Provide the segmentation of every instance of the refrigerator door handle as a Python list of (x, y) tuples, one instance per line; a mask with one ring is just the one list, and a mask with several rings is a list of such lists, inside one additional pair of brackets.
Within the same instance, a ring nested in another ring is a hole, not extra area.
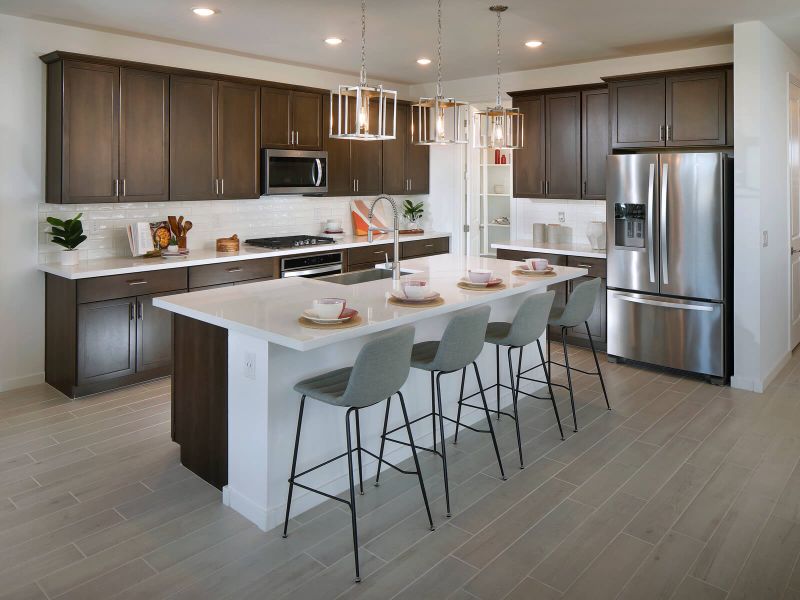
[(667, 197), (668, 189), (668, 175), (669, 165), (665, 162), (662, 166), (661, 194), (660, 203), (660, 219), (661, 233), (660, 238), (661, 260), (663, 284), (669, 285), (668, 248), (668, 241), (667, 237), (668, 225)]
[(674, 309), (707, 312), (713, 312), (714, 306), (695, 304), (677, 303), (665, 301), (654, 300), (621, 294), (614, 294), (615, 298), (628, 302)]
[(648, 248), (649, 272), (649, 278), (651, 283), (655, 283), (655, 257), (654, 250), (655, 230), (654, 207), (654, 197), (655, 171), (656, 165), (651, 162), (649, 170), (648, 200), (647, 209), (647, 217), (650, 230)]

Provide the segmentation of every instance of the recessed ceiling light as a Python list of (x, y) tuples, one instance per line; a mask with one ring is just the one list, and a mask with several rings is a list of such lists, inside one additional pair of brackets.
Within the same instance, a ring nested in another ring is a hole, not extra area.
[(334, 46), (338, 45), (342, 43), (342, 39), (341, 39), (337, 37), (329, 37), (324, 40), (326, 44), (333, 46)]
[(218, 12), (214, 9), (202, 7), (192, 7), (192, 12), (196, 15), (204, 17), (212, 16)]
[(416, 62), (421, 65), (429, 65), (431, 62), (431, 60), (427, 58), (419, 58)]
[(538, 40), (532, 40), (525, 42), (525, 45), (530, 48), (537, 48), (543, 45), (543, 42)]

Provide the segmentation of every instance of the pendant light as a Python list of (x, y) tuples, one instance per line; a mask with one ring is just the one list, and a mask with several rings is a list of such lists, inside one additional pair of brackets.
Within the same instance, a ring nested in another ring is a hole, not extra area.
[(497, 86), (496, 105), (475, 114), (473, 142), (475, 148), (490, 149), (502, 149), (511, 150), (523, 147), (523, 117), (518, 108), (506, 108), (501, 105), (501, 17), (508, 7), (501, 5), (493, 5), (489, 9), (497, 15)]
[(437, 0), (437, 75), (436, 94), (434, 98), (421, 98), (417, 104), (412, 105), (411, 133), (413, 142), (418, 145), (449, 144), (462, 144), (467, 143), (467, 103), (444, 97), (442, 89), (442, 0)]
[(373, 86), (367, 85), (366, 68), (366, 0), (361, 1), (361, 62), (359, 83), (355, 85), (340, 85), (337, 90), (331, 91), (330, 102), (330, 129), (329, 134), (331, 138), (358, 140), (388, 140), (395, 139), (397, 91), (385, 90), (382, 85)]

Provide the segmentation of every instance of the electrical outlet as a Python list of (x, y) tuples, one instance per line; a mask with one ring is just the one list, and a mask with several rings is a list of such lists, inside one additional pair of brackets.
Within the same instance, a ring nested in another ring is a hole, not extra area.
[(769, 243), (768, 232), (768, 230), (763, 230), (762, 233), (762, 247), (768, 247)]
[(560, 211), (558, 214), (558, 219), (560, 223), (565, 223), (566, 221), (566, 216), (564, 211)]
[(254, 380), (256, 379), (256, 355), (250, 351), (245, 354), (243, 369), (243, 373), (245, 377)]

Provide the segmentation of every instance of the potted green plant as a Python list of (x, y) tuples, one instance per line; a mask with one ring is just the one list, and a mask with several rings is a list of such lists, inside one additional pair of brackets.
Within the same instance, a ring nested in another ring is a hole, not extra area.
[(78, 213), (73, 219), (62, 220), (54, 217), (47, 217), (47, 222), (52, 226), (49, 233), (53, 243), (63, 246), (64, 250), (61, 255), (61, 264), (67, 266), (73, 266), (78, 264), (78, 256), (77, 247), (88, 238), (83, 233), (83, 229), (81, 219), (82, 213)]
[(421, 230), (422, 228), (419, 222), (424, 212), (424, 203), (422, 202), (415, 203), (407, 198), (403, 203), (403, 213), (408, 222), (408, 228), (412, 230)]

